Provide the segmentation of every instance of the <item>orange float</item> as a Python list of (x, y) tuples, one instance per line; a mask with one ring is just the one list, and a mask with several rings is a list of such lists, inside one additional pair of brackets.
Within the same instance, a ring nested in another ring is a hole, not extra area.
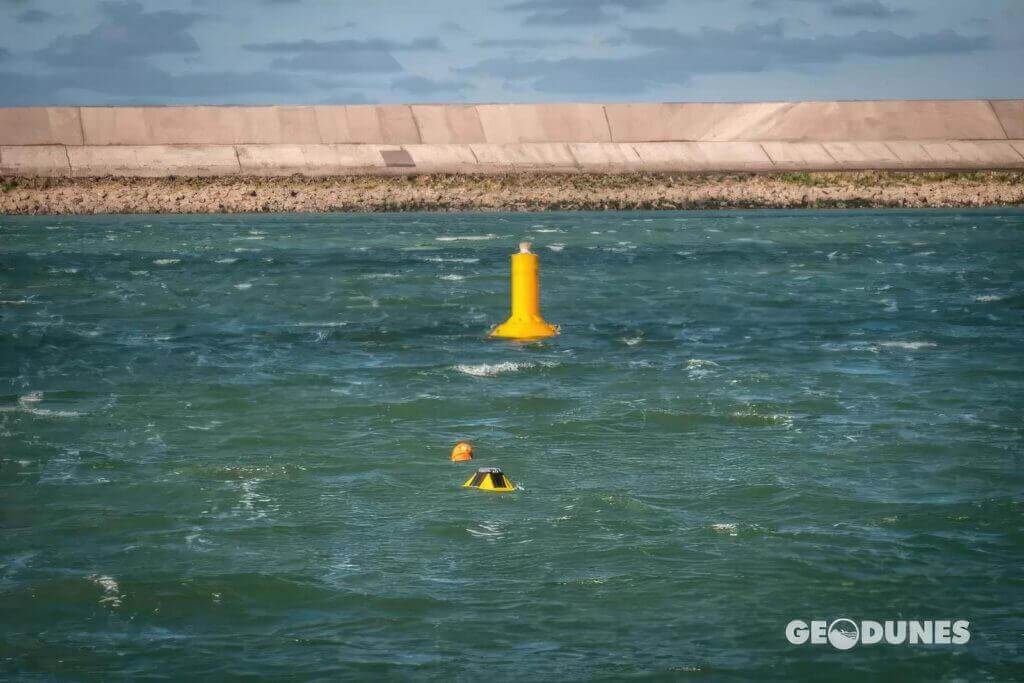
[(473, 446), (469, 442), (463, 441), (459, 441), (454, 447), (451, 453), (450, 459), (455, 462), (473, 460)]

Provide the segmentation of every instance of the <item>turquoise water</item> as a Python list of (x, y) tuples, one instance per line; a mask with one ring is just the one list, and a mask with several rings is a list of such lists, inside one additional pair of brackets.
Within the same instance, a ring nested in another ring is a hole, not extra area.
[[(814, 212), (0, 218), (0, 673), (89, 680), (148, 677), (323, 679), (558, 680), (642, 678), (1016, 678), (1024, 674), (1024, 447), (1024, 212)], [(972, 640), (964, 646), (793, 646), (784, 637), (790, 619), (969, 619)], [(564, 334), (548, 342), (525, 346), (483, 339), (507, 311), (507, 257), (522, 238), (532, 239), (542, 261), (544, 313)], [(500, 465), (520, 489), (505, 495), (459, 489), (473, 467)], [(460, 437), (476, 444), (475, 463), (449, 463), (448, 452)]]

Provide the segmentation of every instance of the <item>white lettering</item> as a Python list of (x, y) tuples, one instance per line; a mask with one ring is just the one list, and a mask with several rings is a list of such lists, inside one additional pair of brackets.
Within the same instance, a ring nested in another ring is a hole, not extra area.
[(897, 645), (901, 644), (906, 640), (907, 630), (907, 625), (905, 621), (886, 621), (884, 626), (885, 634), (885, 639), (888, 644)]
[(863, 621), (861, 624), (861, 642), (864, 644), (877, 644), (882, 640), (884, 633), (882, 625), (876, 621)]
[(968, 631), (969, 621), (965, 620), (957, 620), (952, 625), (953, 636), (952, 639), (952, 643), (957, 645), (966, 644), (970, 639), (970, 632)]
[(809, 630), (806, 622), (799, 620), (793, 620), (786, 626), (786, 636), (789, 642), (795, 645), (800, 645), (806, 643), (809, 637)]
[(917, 644), (921, 643), (932, 644), (932, 637), (931, 622), (912, 621), (910, 624), (910, 644)]

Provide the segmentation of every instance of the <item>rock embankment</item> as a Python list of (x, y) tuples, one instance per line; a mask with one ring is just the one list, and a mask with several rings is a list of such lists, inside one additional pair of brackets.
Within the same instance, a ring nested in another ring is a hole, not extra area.
[(879, 172), (837, 173), (723, 174), (692, 175), (678, 174), (523, 174), (488, 176), (438, 174), (400, 177), (371, 176), (254, 178), (250, 177), (182, 178), (0, 178), (0, 214), (236, 213), (244, 212), (503, 211), (592, 210), (659, 210), (754, 208), (908, 208), (1024, 205), (1024, 172), (932, 173)]

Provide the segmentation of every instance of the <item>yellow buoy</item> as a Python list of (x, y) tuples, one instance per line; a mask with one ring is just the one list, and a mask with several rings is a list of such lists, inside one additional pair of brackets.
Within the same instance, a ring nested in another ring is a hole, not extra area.
[(540, 312), (539, 266), (537, 255), (530, 251), (530, 243), (522, 242), (519, 253), (511, 255), (511, 314), (508, 320), (491, 331), (489, 337), (497, 338), (529, 340), (546, 338), (558, 334), (559, 330), (558, 326), (550, 324), (543, 319)]
[(496, 492), (507, 492), (514, 491), (515, 487), (499, 468), (488, 468), (484, 467), (477, 470), (462, 486), (464, 488), (477, 488), (481, 490)]

